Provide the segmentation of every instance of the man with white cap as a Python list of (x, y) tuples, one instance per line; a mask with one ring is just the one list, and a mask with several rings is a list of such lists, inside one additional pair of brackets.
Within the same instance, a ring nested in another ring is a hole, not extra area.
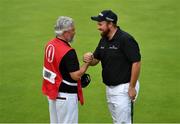
[(44, 63), (43, 72), (43, 81), (42, 90), (43, 94), (47, 96), (48, 98), (49, 103), (50, 123), (78, 123), (78, 98), (81, 104), (83, 104), (83, 99), (81, 85), (81, 78), (84, 74), (88, 67), (89, 63), (87, 62), (82, 65), (79, 69), (79, 64), (77, 56), (75, 50), (71, 47), (69, 43), (71, 43), (75, 34), (75, 29), (74, 22), (71, 17), (62, 16), (57, 19), (55, 26), (55, 29), (56, 37), (48, 42), (45, 47)]

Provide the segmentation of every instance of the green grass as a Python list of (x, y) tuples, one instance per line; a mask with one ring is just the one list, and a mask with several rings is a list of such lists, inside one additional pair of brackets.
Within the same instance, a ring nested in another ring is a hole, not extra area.
[[(82, 64), (82, 54), (88, 51), (94, 51), (100, 37), (99, 33), (96, 29), (96, 24), (90, 20), (90, 16), (98, 14), (102, 9), (112, 9), (118, 14), (120, 19), (118, 23), (122, 29), (126, 30), (134, 36), (140, 45), (142, 57), (142, 67), (140, 79), (141, 84), (141, 88), (135, 109), (135, 122), (158, 122), (156, 123), (164, 122), (168, 123), (173, 122), (180, 122), (180, 111), (179, 107), (180, 103), (180, 63), (180, 41), (180, 19), (179, 15), (180, 9), (180, 0), (174, 0), (93, 0), (0, 0), (0, 86), (0, 122), (49, 122), (48, 107), (47, 101), (41, 92), (42, 76), (41, 78), (43, 57), (43, 49), (46, 42), (54, 37), (53, 26), (57, 17), (63, 15), (69, 16), (74, 18), (76, 26), (76, 36), (75, 41), (72, 46), (76, 49), (79, 59)], [(84, 89), (86, 104), (83, 106), (79, 106), (79, 122), (84, 123), (91, 123), (89, 122), (99, 123), (112, 122), (106, 103), (105, 92), (105, 86), (102, 82), (101, 75), (101, 65), (95, 67), (91, 67), (87, 72), (91, 74), (92, 82), (88, 88)]]

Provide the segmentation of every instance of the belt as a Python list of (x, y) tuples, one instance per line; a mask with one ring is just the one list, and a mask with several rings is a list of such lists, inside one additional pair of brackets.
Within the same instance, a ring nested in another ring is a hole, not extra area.
[(59, 92), (59, 93), (56, 99), (66, 100), (68, 97), (71, 98), (76, 98), (77, 97), (77, 93), (69, 93)]
[(62, 82), (70, 86), (77, 86), (77, 83), (74, 83), (66, 81), (67, 80), (62, 80)]

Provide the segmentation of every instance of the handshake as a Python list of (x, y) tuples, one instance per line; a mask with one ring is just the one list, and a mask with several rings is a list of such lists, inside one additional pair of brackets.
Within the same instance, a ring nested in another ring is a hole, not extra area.
[(83, 62), (88, 63), (90, 64), (93, 60), (94, 58), (93, 53), (89, 52), (88, 52), (84, 54), (83, 58)]

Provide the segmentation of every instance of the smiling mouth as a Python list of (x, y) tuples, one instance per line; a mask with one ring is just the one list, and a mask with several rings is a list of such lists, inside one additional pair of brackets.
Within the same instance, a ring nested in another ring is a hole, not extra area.
[(101, 31), (100, 29), (99, 32), (103, 33), (102, 29)]

